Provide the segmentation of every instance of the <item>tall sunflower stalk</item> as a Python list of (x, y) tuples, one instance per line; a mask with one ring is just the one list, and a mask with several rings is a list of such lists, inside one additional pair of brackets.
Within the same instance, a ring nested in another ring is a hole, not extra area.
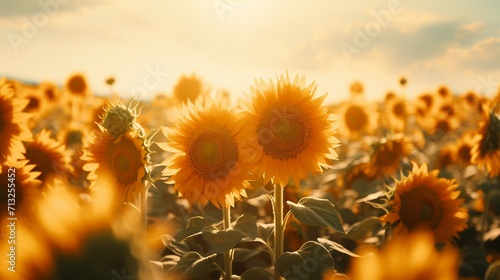
[(334, 137), (337, 127), (337, 118), (327, 112), (327, 107), (322, 104), (326, 95), (319, 97), (314, 97), (316, 89), (315, 83), (306, 86), (305, 78), (296, 76), (292, 82), (287, 74), (278, 78), (276, 84), (272, 81), (256, 80), (251, 89), (250, 101), (241, 103), (246, 115), (247, 125), (253, 133), (255, 155), (258, 165), (255, 171), (256, 176), (264, 179), (264, 185), (271, 181), (274, 186), (274, 195), (272, 199), (274, 214), (274, 253), (275, 279), (282, 279), (276, 268), (276, 264), (283, 253), (284, 241), (283, 198), (283, 190), (290, 180), (297, 184), (309, 174), (321, 174), (324, 168), (329, 166), (330, 160), (337, 159), (337, 154), (333, 149), (339, 145), (339, 141)]
[(136, 109), (139, 103), (136, 97), (126, 106), (120, 102), (106, 106), (101, 122), (97, 124), (101, 132), (95, 135), (93, 140), (86, 144), (82, 158), (87, 162), (84, 166), (84, 170), (89, 171), (88, 179), (92, 182), (89, 188), (93, 189), (106, 185), (111, 187), (113, 192), (117, 197), (117, 203), (123, 203), (140, 204), (141, 224), (141, 230), (145, 235), (147, 227), (147, 195), (151, 180), (148, 166), (150, 162), (149, 156), (151, 152), (150, 147), (152, 143), (151, 139), (158, 131), (154, 131), (147, 135), (142, 127), (136, 120), (140, 112)]
[[(252, 179), (250, 171), (254, 169), (252, 151), (248, 141), (250, 134), (242, 118), (241, 112), (233, 108), (229, 108), (216, 100), (207, 99), (203, 102), (198, 100), (194, 104), (189, 101), (183, 105), (182, 112), (177, 121), (175, 127), (163, 129), (168, 141), (167, 143), (159, 143), (160, 148), (172, 154), (161, 164), (165, 166), (163, 175), (169, 178), (167, 183), (174, 183), (174, 189), (180, 196), (185, 197), (191, 204), (198, 203), (205, 206), (209, 201), (215, 206), (222, 209), (224, 230), (231, 228), (230, 208), (234, 206), (234, 201), (246, 196), (245, 188), (250, 186), (248, 180)], [(225, 279), (232, 279), (232, 269), (233, 249), (228, 249), (224, 254), (224, 269), (222, 273)]]

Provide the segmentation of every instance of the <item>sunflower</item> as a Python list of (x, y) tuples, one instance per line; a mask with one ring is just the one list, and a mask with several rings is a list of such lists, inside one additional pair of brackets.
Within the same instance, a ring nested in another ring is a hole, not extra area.
[(400, 98), (396, 97), (386, 102), (385, 115), (386, 121), (390, 129), (395, 132), (402, 132), (405, 128), (406, 123), (406, 119), (408, 115), (408, 106), (405, 100)]
[(28, 99), (29, 101), (28, 105), (25, 107), (24, 111), (39, 116), (43, 115), (47, 109), (47, 102), (46, 98), (38, 88), (33, 86), (27, 85), (23, 85), (18, 92), (19, 92), (19, 96), (25, 99)]
[(81, 98), (85, 98), (90, 95), (90, 91), (88, 85), (87, 80), (85, 75), (81, 73), (75, 73), (70, 76), (66, 81), (64, 87), (67, 92), (73, 96), (71, 97)]
[(397, 98), (397, 96), (394, 92), (390, 91), (385, 94), (385, 99), (384, 97), (385, 102), (388, 102), (393, 100)]
[(32, 135), (27, 126), (27, 121), (31, 115), (23, 112), (23, 110), (29, 102), (28, 100), (15, 97), (13, 91), (6, 83), (6, 78), (0, 78), (0, 148), (0, 164), (2, 165), (8, 161), (16, 162), (16, 159), (23, 159), (25, 158), (23, 154), (26, 151), (21, 141), (31, 141)]
[(456, 146), (450, 143), (441, 148), (438, 154), (437, 161), (437, 165), (439, 168), (443, 168), (450, 165), (454, 164), (456, 160), (457, 155), (456, 150)]
[[(0, 174), (0, 181), (2, 185), (0, 187), (0, 205), (1, 209), (8, 210), (8, 198), (12, 198), (8, 194), (14, 194), (15, 200), (15, 204), (14, 208), (15, 210), (11, 216), (26, 221), (31, 219), (33, 215), (33, 206), (36, 201), (41, 198), (41, 191), (37, 188), (42, 182), (35, 178), (39, 175), (39, 172), (32, 171), (35, 166), (31, 164), (27, 164), (28, 160), (20, 160), (8, 166), (6, 165), (0, 166), (3, 170)], [(14, 192), (10, 191), (14, 188)], [(8, 212), (1, 212), (6, 214)]]
[(444, 279), (457, 279), (458, 253), (457, 251), (448, 246), (441, 250), (436, 249), (432, 234), (428, 232), (422, 231), (405, 236), (401, 236), (390, 239), (381, 251), (372, 247), (364, 247), (357, 253), (365, 257), (359, 258), (354, 258), (348, 274), (352, 280), (416, 280), (427, 279), (431, 280)]
[(399, 84), (404, 87), (405, 85), (406, 87), (407, 82), (407, 78), (403, 76), (403, 78), (402, 76), (399, 80)]
[(449, 133), (455, 130), (459, 127), (460, 123), (460, 120), (455, 116), (449, 117), (448, 115), (447, 117), (445, 113), (440, 113), (436, 115), (435, 114), (432, 118), (431, 117), (427, 123), (427, 127), (425, 127), (428, 133), (433, 134), (440, 137)]
[(171, 176), (168, 182), (174, 182), (175, 191), (192, 203), (198, 202), (204, 206), (209, 200), (217, 207), (226, 207), (234, 205), (234, 198), (239, 199), (246, 194), (245, 188), (249, 187), (250, 171), (255, 168), (254, 163), (253, 147), (250, 146), (250, 132), (244, 122), (242, 114), (234, 109), (224, 107), (218, 102), (208, 99), (204, 106), (199, 100), (194, 104), (190, 102), (182, 107), (182, 112), (174, 128), (164, 130), (169, 141), (168, 145), (162, 145), (164, 150), (174, 153), (161, 164), (166, 165), (163, 175)]
[(46, 100), (52, 103), (54, 103), (58, 102), (61, 95), (61, 91), (57, 85), (51, 82), (45, 81), (46, 82), (42, 82), (39, 86), (39, 89)]
[(402, 181), (396, 181), (395, 187), (390, 189), (389, 193), (390, 199), (390, 212), (381, 218), (382, 221), (393, 224), (399, 221), (394, 231), (395, 236), (417, 230), (423, 229), (432, 231), (436, 242), (441, 243), (445, 243), (451, 241), (453, 237), (458, 237), (457, 233), (463, 230), (467, 227), (466, 220), (468, 218), (467, 209), (460, 207), (465, 200), (457, 198), (461, 192), (457, 191), (457, 185), (454, 181), (443, 178), (438, 178), (439, 169), (433, 170), (429, 172), (425, 163), (420, 166), (413, 162), (413, 169), (406, 178), (401, 173)]
[(362, 83), (358, 81), (356, 81), (351, 84), (349, 89), (350, 91), (351, 96), (355, 97), (353, 96), (363, 95), (364, 91), (364, 87)]
[(474, 135), (471, 133), (464, 133), (459, 140), (456, 145), (456, 157), (457, 163), (463, 166), (467, 166), (471, 164), (471, 156), (472, 158), (471, 152), (474, 145)]
[(356, 101), (351, 101), (346, 104), (339, 109), (339, 113), (342, 119), (340, 127), (341, 135), (348, 135), (350, 139), (357, 139), (363, 135), (369, 135), (373, 133), (376, 116), (375, 117), (374, 110), (366, 102)]
[(35, 166), (34, 171), (40, 172), (38, 179), (43, 182), (42, 188), (44, 188), (55, 179), (62, 179), (72, 172), (73, 168), (70, 163), (71, 162), (70, 155), (65, 149), (65, 145), (51, 138), (50, 135), (50, 131), (44, 129), (37, 134), (32, 142), (26, 143), (26, 159), (28, 159), (30, 164), (34, 164)]
[[(142, 180), (146, 173), (145, 166), (148, 162), (147, 153), (143, 145), (143, 141), (138, 137), (137, 131), (131, 130), (116, 139), (110, 132), (104, 130), (91, 138), (84, 146), (84, 154), (81, 159), (87, 162), (82, 169), (90, 172), (87, 177), (91, 182), (90, 188), (94, 190), (100, 187), (107, 186), (111, 187), (114, 192), (119, 195), (119, 199), (122, 201), (132, 202), (135, 194), (139, 193), (144, 184)], [(110, 184), (103, 184), (104, 180), (111, 180)]]
[(481, 122), (479, 130), (474, 138), (474, 146), (472, 147), (471, 154), (472, 155), (471, 162), (478, 165), (481, 168), (486, 169), (490, 176), (493, 177), (500, 175), (500, 120), (496, 110), (499, 105), (497, 105), (493, 110), (489, 111), (486, 106), (483, 115), (483, 121)]
[(312, 83), (306, 87), (305, 77), (299, 78), (297, 75), (291, 83), (288, 74), (279, 78), (276, 85), (270, 80), (268, 84), (263, 80), (256, 80), (252, 90), (251, 103), (243, 103), (248, 120), (247, 124), (254, 134), (256, 154), (259, 159), (259, 166), (256, 173), (259, 177), (263, 176), (266, 183), (272, 180), (273, 184), (285, 186), (292, 177), (295, 184), (299, 184), (301, 180), (307, 177), (308, 173), (321, 174), (324, 168), (329, 165), (331, 160), (338, 159), (337, 152), (333, 149), (341, 144), (334, 135), (338, 125), (338, 115), (327, 114), (327, 107), (322, 104), (326, 95), (315, 99), (316, 84)]
[(116, 104), (110, 103), (112, 104), (103, 108), (104, 112), (102, 118), (102, 122), (98, 123), (98, 126), (102, 127), (101, 130), (105, 130), (107, 131), (116, 138), (117, 138), (126, 133), (127, 131), (135, 129), (143, 133), (142, 128), (136, 120), (139, 113), (137, 109), (139, 102), (135, 97), (129, 103), (127, 106), (123, 105), (119, 100)]
[(390, 176), (395, 174), (400, 167), (402, 160), (408, 156), (413, 151), (413, 145), (409, 139), (401, 134), (397, 134), (387, 138), (382, 138), (379, 143), (376, 144), (374, 151), (367, 166), (367, 175), (372, 178)]
[(437, 90), (437, 95), (441, 100), (446, 101), (450, 101), (453, 97), (453, 96), (450, 90), (447, 86), (441, 85)]
[(195, 102), (199, 97), (203, 97), (206, 93), (206, 89), (204, 89), (204, 86), (201, 80), (193, 74), (191, 77), (185, 76), (181, 76), (178, 81), (173, 90), (173, 94), (175, 99), (180, 103), (185, 103), (188, 101)]
[(470, 109), (474, 109), (477, 108), (479, 100), (479, 98), (475, 92), (473, 91), (468, 91), (462, 96), (462, 100), (466, 107)]

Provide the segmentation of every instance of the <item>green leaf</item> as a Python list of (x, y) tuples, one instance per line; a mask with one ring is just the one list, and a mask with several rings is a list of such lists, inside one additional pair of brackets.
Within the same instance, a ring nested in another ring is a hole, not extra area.
[(246, 214), (244, 214), (239, 217), (235, 223), (234, 227), (229, 228), (220, 230), (215, 227), (210, 225), (203, 228), (202, 233), (205, 240), (212, 245), (217, 253), (223, 253), (230, 249), (234, 248), (238, 242), (247, 237), (253, 240), (257, 237), (257, 233), (258, 233), (256, 221), (254, 216)]
[(240, 279), (245, 280), (269, 280), (273, 279), (273, 273), (270, 271), (266, 269), (258, 267), (253, 267), (243, 273), (240, 277)]
[(361, 257), (361, 256), (354, 253), (349, 250), (340, 244), (330, 240), (322, 238), (318, 238), (318, 240), (329, 252), (333, 250), (338, 251), (353, 257)]
[(221, 254), (235, 247), (238, 242), (246, 236), (242, 232), (233, 228), (223, 229), (225, 230), (219, 230), (212, 226), (210, 226), (203, 229), (202, 232), (203, 236), (207, 242), (211, 244), (214, 248), (216, 252)]
[(379, 219), (375, 217), (370, 217), (352, 225), (348, 230), (346, 236), (347, 238), (355, 240), (363, 240), (369, 237), (371, 237), (373, 232), (378, 232), (382, 226), (382, 225)]
[(189, 252), (180, 259), (176, 266), (169, 270), (172, 274), (180, 276), (184, 279), (201, 278), (211, 273), (213, 268), (213, 264), (218, 254), (213, 254), (206, 257), (202, 256), (196, 252)]
[(253, 240), (257, 237), (257, 225), (255, 217), (251, 215), (247, 214), (242, 214), (237, 220), (234, 226), (234, 229), (239, 231), (242, 233), (247, 237)]
[(335, 207), (329, 200), (311, 197), (304, 197), (296, 204), (292, 202), (288, 201), (287, 202), (294, 216), (302, 223), (313, 226), (324, 226), (329, 227), (340, 233), (345, 233), (341, 222), (340, 217)]
[(268, 246), (273, 247), (273, 242), (274, 224), (272, 223), (266, 224), (258, 223), (257, 226), (257, 238), (254, 240)]
[(161, 238), (164, 245), (169, 249), (175, 254), (180, 256), (184, 255), (189, 251), (190, 251), (189, 247), (185, 242), (181, 241), (182, 242), (177, 241), (170, 235), (163, 235)]
[(279, 273), (282, 276), (286, 279), (321, 279), (325, 271), (334, 269), (334, 262), (328, 251), (324, 246), (317, 242), (312, 241), (308, 241), (297, 251), (293, 252), (284, 252), (279, 258), (276, 263), (276, 269)]
[(205, 219), (204, 217), (200, 216), (196, 216), (190, 218), (184, 230), (179, 233), (177, 237), (178, 237), (178, 240), (183, 240), (187, 238), (196, 234), (200, 233), (205, 227), (210, 225)]

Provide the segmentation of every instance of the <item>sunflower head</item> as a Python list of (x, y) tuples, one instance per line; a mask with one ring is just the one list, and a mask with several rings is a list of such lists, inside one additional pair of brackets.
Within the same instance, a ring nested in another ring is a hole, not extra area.
[(2, 135), (0, 138), (0, 164), (10, 161), (14, 162), (18, 159), (23, 159), (25, 158), (23, 154), (25, 151), (22, 141), (28, 142), (32, 140), (32, 135), (27, 125), (27, 122), (31, 116), (30, 114), (22, 112), (29, 102), (28, 100), (16, 97), (12, 87), (6, 84), (6, 78), (0, 78), (0, 134)]
[(26, 144), (26, 157), (29, 161), (29, 163), (35, 165), (34, 171), (40, 172), (40, 176), (38, 177), (43, 183), (42, 187), (44, 187), (56, 179), (62, 179), (73, 172), (73, 168), (70, 162), (70, 153), (65, 149), (65, 145), (51, 138), (49, 130), (42, 130), (35, 136), (33, 141)]
[(477, 95), (474, 91), (468, 91), (462, 97), (463, 102), (465, 103), (468, 108), (476, 108), (479, 101), (479, 99)]
[[(40, 173), (33, 171), (34, 165), (28, 164), (28, 160), (20, 160), (8, 165), (3, 165), (0, 169), (3, 169), (0, 173), (0, 182), (5, 182), (7, 183), (0, 188), (0, 206), (3, 209), (7, 209), (9, 196), (8, 193), (8, 185), (12, 184), (15, 189), (16, 206), (15, 217), (25, 221), (31, 220), (33, 216), (33, 206), (38, 200), (42, 198), (42, 194), (38, 187), (42, 183), (40, 180), (36, 179)], [(16, 176), (11, 177), (12, 173)]]
[(404, 129), (409, 108), (408, 109), (408, 105), (404, 99), (396, 97), (386, 102), (385, 117), (390, 129), (396, 132), (402, 132)]
[(456, 158), (458, 163), (463, 166), (467, 166), (471, 164), (471, 154), (472, 148), (474, 144), (474, 135), (470, 133), (464, 133), (459, 140), (456, 145)]
[(203, 84), (201, 80), (193, 74), (191, 77), (185, 76), (183, 75), (178, 81), (173, 90), (173, 94), (176, 100), (180, 103), (185, 103), (188, 101), (195, 102), (197, 98), (205, 94), (205, 89), (203, 88)]
[(354, 81), (350, 86), (350, 92), (352, 96), (362, 95), (364, 92), (364, 87), (362, 83), (358, 81)]
[(368, 164), (368, 169), (367, 171), (370, 177), (385, 177), (394, 175), (400, 167), (402, 160), (406, 158), (410, 154), (413, 149), (413, 145), (409, 139), (401, 134), (397, 134), (390, 137), (381, 139), (380, 142), (375, 145), (375, 149)]
[(352, 139), (356, 139), (363, 135), (371, 134), (373, 131), (373, 127), (375, 118), (374, 111), (369, 105), (364, 102), (349, 102), (343, 106), (340, 110), (341, 118), (342, 119), (340, 128), (341, 130), (341, 135), (348, 135)]
[(444, 86), (440, 86), (437, 90), (437, 96), (444, 100), (450, 99), (452, 96), (452, 94), (449, 88), (448, 87), (443, 85)]
[(68, 78), (65, 84), (65, 87), (68, 92), (74, 96), (81, 97), (85, 97), (89, 94), (89, 90), (87, 81), (86, 76), (80, 73), (75, 73)]
[(407, 82), (407, 78), (403, 76), (403, 78), (402, 76), (399, 80), (399, 84), (402, 86), (406, 86)]
[(463, 230), (467, 227), (466, 220), (468, 217), (467, 210), (461, 206), (465, 200), (458, 198), (460, 192), (456, 190), (458, 186), (454, 181), (438, 177), (439, 170), (433, 170), (429, 172), (425, 163), (419, 167), (416, 163), (413, 163), (413, 168), (407, 177), (401, 174), (402, 179), (396, 183), (394, 188), (390, 188), (389, 193), (390, 200), (388, 204), (390, 209), (389, 213), (382, 217), (381, 220), (396, 225), (394, 233), (397, 237), (397, 235), (423, 229), (428, 230), (432, 232), (436, 241), (442, 243), (450, 242), (453, 237), (458, 237), (457, 233)]
[(102, 121), (99, 125), (105, 129), (112, 135), (117, 138), (124, 134), (131, 129), (135, 128), (139, 128), (140, 126), (136, 121), (136, 119), (139, 114), (137, 111), (138, 100), (132, 99), (127, 107), (120, 102), (116, 104), (111, 103), (111, 105), (104, 109), (104, 116), (102, 117)]
[(169, 182), (175, 183), (174, 188), (181, 196), (186, 198), (191, 203), (199, 203), (204, 205), (210, 201), (216, 206), (230, 207), (234, 205), (234, 198), (239, 199), (246, 194), (245, 188), (250, 186), (248, 180), (252, 178), (249, 172), (255, 169), (255, 150), (251, 145), (251, 134), (243, 119), (243, 115), (239, 111), (222, 106), (220, 102), (209, 99), (203, 105), (199, 100), (194, 104), (190, 102), (183, 106), (182, 113), (173, 128), (165, 128), (164, 132), (169, 140), (168, 144), (161, 144), (164, 150), (172, 152), (172, 155), (163, 162), (166, 167), (163, 174), (170, 177)]
[(445, 246), (444, 250), (438, 250), (432, 234), (426, 231), (419, 231), (405, 236), (396, 236), (390, 239), (387, 243), (381, 250), (365, 246), (358, 254), (365, 256), (360, 258), (354, 258), (349, 273), (348, 273), (352, 280), (404, 280), (439, 279), (457, 279), (458, 252), (449, 246)]
[(255, 144), (258, 150), (259, 166), (257, 172), (258, 177), (263, 176), (266, 183), (272, 180), (274, 184), (285, 186), (292, 177), (295, 184), (299, 184), (300, 180), (307, 177), (308, 173), (319, 174), (323, 172), (323, 168), (329, 165), (331, 160), (338, 158), (334, 148), (339, 146), (339, 142), (334, 135), (336, 131), (338, 116), (327, 114), (327, 107), (322, 104), (325, 96), (317, 98), (313, 97), (317, 86), (313, 83), (306, 87), (305, 77), (297, 77), (291, 82), (288, 74), (279, 78), (276, 84), (271, 81), (267, 84), (264, 80), (256, 81), (252, 90), (251, 103), (245, 104), (248, 120), (248, 125), (256, 137), (257, 142)]
[(437, 160), (437, 165), (441, 168), (454, 164), (457, 156), (456, 149), (455, 145), (449, 144), (443, 147), (439, 152)]
[(500, 174), (500, 120), (496, 111), (499, 105), (490, 111), (486, 109), (485, 111), (490, 113), (483, 113), (483, 120), (480, 126), (479, 130), (474, 139), (474, 145), (471, 151), (472, 156), (471, 161), (480, 167), (485, 168), (492, 177)]
[(135, 130), (130, 130), (121, 136), (116, 138), (107, 131), (104, 131), (87, 139), (84, 145), (84, 153), (81, 158), (86, 162), (82, 169), (89, 172), (87, 178), (91, 182), (90, 187), (93, 190), (106, 187), (110, 189), (117, 194), (119, 201), (132, 202), (143, 186), (143, 178), (146, 173), (145, 167), (149, 160), (148, 149), (143, 140)]

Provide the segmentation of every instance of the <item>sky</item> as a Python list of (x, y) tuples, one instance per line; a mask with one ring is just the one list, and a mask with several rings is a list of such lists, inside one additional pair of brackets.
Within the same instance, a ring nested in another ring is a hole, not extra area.
[(117, 80), (113, 89), (126, 99), (139, 92), (143, 98), (150, 98), (159, 92), (170, 94), (181, 75), (198, 76), (212, 93), (223, 88), (236, 97), (248, 92), (255, 79), (273, 79), (288, 72), (290, 76), (305, 75), (308, 82), (316, 81), (318, 94), (328, 93), (327, 101), (333, 102), (348, 99), (349, 85), (356, 80), (364, 84), (366, 96), (371, 99), (381, 99), (387, 91), (400, 91), (399, 78), (404, 75), (408, 81), (405, 92), (409, 96), (435, 91), (440, 85), (445, 85), (458, 95), (472, 89), (488, 97), (496, 94), (500, 80), (500, 1), (492, 0), (485, 1), (369, 0), (365, 1), (303, 0), (181, 0), (175, 1), (129, 0), (0, 0), (0, 75), (33, 82), (50, 81), (63, 84), (67, 77), (76, 72), (85, 74), (93, 91), (98, 95), (110, 92), (104, 81), (112, 75)]

